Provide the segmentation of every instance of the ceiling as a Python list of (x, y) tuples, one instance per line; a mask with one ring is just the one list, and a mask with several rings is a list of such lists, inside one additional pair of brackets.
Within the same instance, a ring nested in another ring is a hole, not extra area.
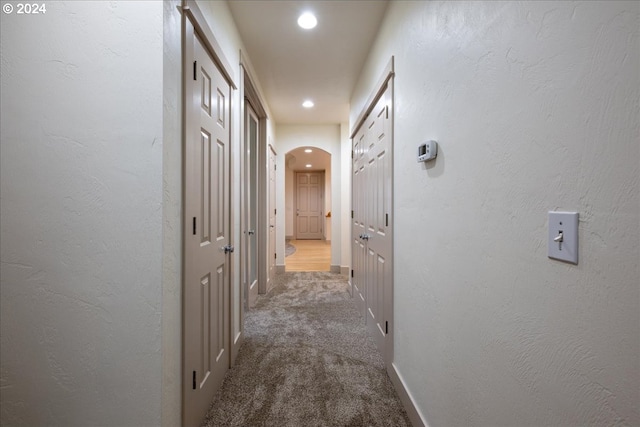
[[(315, 147), (299, 147), (287, 153), (285, 161), (288, 168), (295, 171), (307, 171), (330, 170), (331, 164), (331, 155), (324, 151)], [(312, 149), (311, 154), (304, 151), (308, 149)], [(309, 168), (305, 166), (309, 164), (313, 165)]]
[[(228, 0), (229, 7), (261, 86), (275, 122), (279, 124), (334, 124), (349, 121), (349, 101), (358, 77), (377, 32), (388, 4), (387, 0), (326, 0), (316, 1)], [(307, 11), (313, 12), (319, 22), (314, 29), (305, 30), (296, 25), (299, 15)], [(315, 104), (314, 108), (304, 109), (301, 104), (306, 99), (311, 99)]]

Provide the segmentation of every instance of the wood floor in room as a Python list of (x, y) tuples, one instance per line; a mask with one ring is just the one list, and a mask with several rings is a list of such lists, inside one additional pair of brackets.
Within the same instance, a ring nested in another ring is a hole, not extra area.
[(324, 240), (291, 240), (290, 242), (296, 249), (295, 253), (285, 258), (285, 271), (330, 271), (331, 247), (331, 242)]

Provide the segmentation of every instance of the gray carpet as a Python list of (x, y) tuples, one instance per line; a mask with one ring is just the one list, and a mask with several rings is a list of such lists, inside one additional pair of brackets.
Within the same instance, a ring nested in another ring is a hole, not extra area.
[(290, 243), (291, 242), (287, 240), (286, 242), (285, 249), (285, 257), (287, 257), (295, 253), (297, 249), (296, 248), (295, 246)]
[(407, 416), (385, 371), (383, 361), (367, 331), (347, 291), (347, 282), (342, 276), (326, 272), (310, 273), (288, 272), (276, 277), (274, 289), (267, 295), (259, 297), (255, 308), (248, 312), (245, 319), (245, 338), (234, 367), (227, 374), (221, 389), (217, 394), (207, 415), (204, 426), (267, 426), (290, 427), (337, 426), (411, 426)]

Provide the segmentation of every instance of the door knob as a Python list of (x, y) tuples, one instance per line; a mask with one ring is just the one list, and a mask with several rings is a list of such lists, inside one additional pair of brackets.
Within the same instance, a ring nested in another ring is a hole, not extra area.
[(249, 230), (248, 233), (249, 235), (253, 235), (255, 234), (255, 230)]
[(223, 249), (225, 254), (229, 253), (233, 253), (234, 252), (234, 248), (231, 244), (225, 246), (221, 249)]

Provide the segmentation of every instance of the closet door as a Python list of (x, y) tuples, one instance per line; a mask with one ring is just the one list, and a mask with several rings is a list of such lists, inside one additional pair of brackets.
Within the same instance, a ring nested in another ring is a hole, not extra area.
[(353, 289), (353, 297), (360, 312), (365, 319), (366, 317), (365, 270), (365, 245), (366, 241), (363, 237), (365, 233), (365, 207), (366, 203), (365, 196), (365, 167), (364, 163), (365, 155), (365, 130), (362, 128), (353, 140), (353, 150), (352, 205), (353, 209), (352, 220), (352, 268), (353, 272), (351, 280)]
[(231, 87), (215, 64), (199, 37), (193, 33), (193, 28), (188, 20), (187, 52), (189, 63), (193, 63), (194, 73), (185, 75), (185, 96), (184, 221), (183, 372), (183, 425), (200, 425), (230, 365), (229, 341), (230, 283), (230, 252), (234, 251), (230, 243), (230, 109)]
[(367, 200), (365, 230), (366, 239), (366, 289), (367, 323), (370, 333), (374, 336), (380, 350), (384, 354), (388, 318), (385, 310), (387, 294), (391, 288), (392, 273), (391, 266), (392, 244), (391, 236), (389, 232), (389, 224), (391, 212), (391, 189), (390, 120), (388, 96), (388, 88), (377, 102), (368, 120), (368, 148), (366, 156), (366, 188)]
[(386, 86), (374, 103), (371, 110), (353, 139), (353, 218), (352, 222), (353, 296), (379, 349), (387, 361), (386, 353), (391, 347), (388, 336), (392, 316), (393, 288), (391, 215), (392, 215), (392, 117), (391, 87)]

